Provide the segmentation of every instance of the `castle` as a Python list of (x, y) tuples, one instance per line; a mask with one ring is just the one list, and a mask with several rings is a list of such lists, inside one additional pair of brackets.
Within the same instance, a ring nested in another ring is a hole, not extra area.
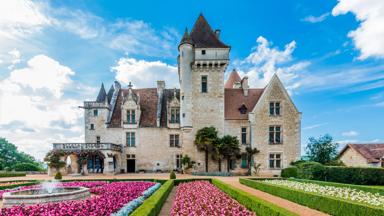
[[(148, 172), (180, 170), (182, 166), (181, 159), (183, 155), (188, 155), (195, 163), (193, 170), (198, 172), (205, 171), (205, 153), (199, 151), (194, 143), (196, 133), (200, 128), (212, 126), (216, 128), (220, 136), (227, 135), (237, 136), (242, 150), (241, 158), (222, 164), (222, 169), (227, 170), (227, 164), (232, 172), (243, 172), (248, 169), (246, 150), (247, 145), (260, 151), (252, 160), (258, 165), (261, 173), (272, 174), (279, 174), (280, 170), (299, 158), (301, 137), (301, 114), (297, 109), (277, 75), (273, 77), (265, 88), (256, 89), (249, 87), (247, 77), (241, 78), (236, 71), (232, 71), (224, 84), (224, 74), (229, 63), (230, 47), (220, 40), (220, 30), (213, 31), (203, 15), (200, 14), (190, 33), (186, 30), (178, 47), (178, 70), (180, 89), (167, 89), (164, 81), (157, 81), (157, 88), (135, 89), (131, 84), (124, 88), (116, 81), (107, 93), (103, 84), (95, 101), (85, 101), (83, 106), (85, 123), (85, 143), (54, 143), (52, 147), (66, 152), (67, 165), (62, 172), (67, 173), (85, 172), (127, 173), (143, 171)], [(218, 163), (209, 157), (209, 172), (218, 171)], [(79, 152), (89, 152), (86, 159), (79, 165)]]

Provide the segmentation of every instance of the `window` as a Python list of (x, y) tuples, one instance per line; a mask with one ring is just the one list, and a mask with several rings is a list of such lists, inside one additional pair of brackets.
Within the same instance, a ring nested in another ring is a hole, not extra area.
[(242, 114), (246, 114), (247, 112), (247, 107), (243, 104), (239, 109), (240, 113)]
[(97, 117), (98, 115), (98, 110), (96, 109), (92, 111), (94, 112), (93, 113), (94, 117)]
[(274, 169), (281, 169), (281, 153), (273, 153), (269, 154), (269, 168)]
[(203, 56), (204, 55), (206, 54), (206, 50), (202, 50), (201, 52)]
[(180, 121), (180, 109), (178, 108), (171, 108), (171, 118), (170, 122), (173, 123), (179, 123)]
[(126, 157), (127, 155), (127, 159), (135, 159), (135, 154), (127, 154)]
[(180, 147), (179, 142), (179, 135), (177, 134), (170, 134), (170, 147)]
[(94, 124), (90, 124), (90, 130), (94, 130)]
[(269, 129), (269, 143), (272, 144), (280, 144), (282, 143), (281, 134), (281, 126), (270, 126)]
[(242, 153), (241, 156), (241, 168), (248, 168), (248, 160), (247, 153)]
[(207, 85), (208, 83), (207, 76), (202, 76), (201, 79), (201, 91), (202, 93), (206, 93), (208, 89), (207, 88), (208, 86)]
[(127, 132), (126, 135), (126, 145), (129, 147), (135, 147), (135, 132)]
[(280, 114), (280, 102), (270, 102), (270, 106), (269, 111), (271, 116), (279, 116)]
[(181, 154), (177, 154), (175, 159), (176, 161), (175, 160), (176, 168), (177, 169), (181, 169), (182, 167), (182, 155)]
[(96, 143), (98, 143), (99, 144), (101, 139), (100, 136), (96, 136)]
[(136, 124), (135, 115), (135, 110), (127, 110), (127, 117), (126, 115), (127, 119), (127, 123), (130, 124)]
[(241, 142), (243, 145), (247, 144), (247, 128), (246, 127), (242, 127), (241, 130)]

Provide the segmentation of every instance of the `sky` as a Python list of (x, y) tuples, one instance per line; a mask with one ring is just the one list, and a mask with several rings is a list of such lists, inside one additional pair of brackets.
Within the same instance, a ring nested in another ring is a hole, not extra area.
[(178, 87), (177, 62), (177, 47), (185, 28), (191, 29), (199, 14), (203, 13), (213, 29), (221, 29), (220, 39), (231, 46), (230, 63), (225, 76), (235, 67), (242, 76), (247, 75), (252, 88), (263, 88), (275, 72), (279, 75), (296, 105), (302, 113), (302, 151), (303, 155), (309, 137), (317, 137), (329, 132), (339, 144), (363, 142), (371, 143), (384, 141), (384, 0), (330, 0), (316, 1), (296, 0), (202, 1), (130, 1), (84, 0), (52, 1), (2, 0), (0, 4), (0, 136), (17, 145), (19, 149), (40, 159), (51, 149), (53, 142), (84, 142), (84, 127), (83, 110), (77, 108), (86, 100), (94, 100), (103, 81), (107, 88), (117, 79), (124, 87), (131, 81), (135, 87), (154, 87), (157, 80), (165, 80), (168, 88)]

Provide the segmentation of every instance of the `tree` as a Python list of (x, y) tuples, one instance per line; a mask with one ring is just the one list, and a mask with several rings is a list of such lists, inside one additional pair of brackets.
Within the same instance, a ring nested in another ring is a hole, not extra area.
[(198, 150), (206, 152), (205, 153), (205, 169), (207, 173), (208, 171), (208, 161), (209, 153), (213, 151), (215, 147), (214, 146), (215, 143), (218, 142), (218, 138), (217, 134), (218, 134), (217, 130), (213, 127), (205, 127), (200, 129), (199, 129), (196, 134), (194, 142), (198, 149)]
[(329, 134), (325, 134), (325, 135), (318, 138), (311, 137), (309, 138), (309, 142), (306, 148), (306, 152), (310, 160), (324, 164), (328, 163), (336, 159), (337, 155), (337, 153), (338, 143), (333, 142), (333, 138)]
[[(224, 135), (220, 140), (221, 146), (220, 151), (223, 156), (227, 161), (227, 172), (231, 171), (230, 170), (230, 162), (232, 159), (236, 159), (240, 154), (240, 150), (239, 141), (237, 137), (236, 136)], [(220, 163), (219, 169), (221, 170), (221, 165)]]
[[(254, 155), (260, 152), (257, 148), (246, 147), (247, 159), (248, 175), (251, 175), (252, 166), (253, 158)], [(256, 170), (256, 167), (255, 168)]]
[(65, 166), (66, 162), (63, 161), (59, 158), (65, 155), (65, 153), (61, 150), (53, 150), (49, 152), (48, 152), (44, 159), (48, 164), (49, 167), (53, 167), (54, 168), (58, 171), (63, 167)]
[(37, 166), (41, 165), (31, 156), (23, 152), (18, 151), (17, 147), (4, 138), (0, 138), (0, 168), (5, 169), (6, 167), (10, 168), (15, 165), (21, 163), (29, 163), (33, 164)]
[(184, 174), (185, 172), (185, 171), (191, 168), (192, 168), (195, 163), (195, 161), (192, 161), (190, 157), (187, 154), (183, 156), (182, 159), (182, 170)]

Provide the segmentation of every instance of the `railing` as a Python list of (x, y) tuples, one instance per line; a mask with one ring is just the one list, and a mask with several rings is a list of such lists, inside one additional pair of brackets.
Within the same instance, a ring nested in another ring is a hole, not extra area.
[(110, 143), (53, 143), (53, 149), (68, 151), (75, 150), (105, 150), (122, 151), (122, 149), (121, 145)]

